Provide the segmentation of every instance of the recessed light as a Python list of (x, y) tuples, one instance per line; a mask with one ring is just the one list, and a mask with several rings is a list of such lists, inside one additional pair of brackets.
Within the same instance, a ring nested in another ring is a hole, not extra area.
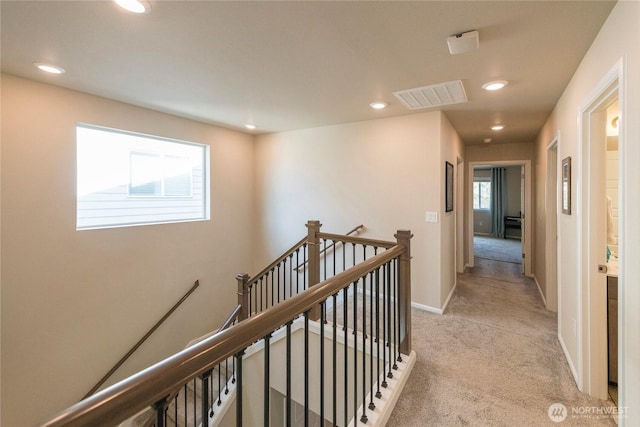
[(491, 127), (492, 130), (497, 131), (504, 129), (505, 126), (503, 125), (495, 125)]
[(256, 126), (252, 124), (245, 124), (245, 128), (252, 130), (257, 128), (256, 127)]
[(144, 0), (114, 0), (120, 7), (130, 12), (140, 14), (150, 12), (151, 6), (148, 1)]
[(492, 138), (484, 138), (483, 141), (484, 143), (488, 143), (492, 142)]
[(387, 105), (387, 103), (383, 102), (374, 102), (370, 104), (370, 107), (374, 109), (384, 109)]
[(34, 66), (35, 66), (42, 71), (53, 74), (61, 74), (65, 72), (66, 71), (62, 68), (57, 66), (49, 63), (35, 62), (34, 61)]
[(508, 81), (504, 80), (496, 80), (498, 81), (494, 81), (488, 82), (482, 85), (482, 88), (486, 90), (491, 91), (499, 90), (505, 87), (508, 83)]

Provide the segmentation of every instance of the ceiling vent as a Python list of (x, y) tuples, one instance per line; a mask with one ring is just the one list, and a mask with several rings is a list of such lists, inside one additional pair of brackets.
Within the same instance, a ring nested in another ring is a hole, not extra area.
[(417, 88), (393, 92), (396, 97), (401, 100), (406, 107), (412, 110), (427, 108), (438, 107), (454, 104), (467, 102), (468, 100), (463, 86), (460, 80)]

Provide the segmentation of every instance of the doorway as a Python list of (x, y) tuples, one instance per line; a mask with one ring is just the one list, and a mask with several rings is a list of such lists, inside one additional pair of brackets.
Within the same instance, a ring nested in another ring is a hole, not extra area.
[[(509, 166), (515, 166), (521, 170), (517, 176), (518, 183), (514, 188), (518, 191), (521, 204), (520, 208), (514, 216), (520, 216), (519, 229), (513, 228), (507, 228), (507, 237), (516, 235), (520, 237), (521, 253), (517, 255), (521, 263), (521, 268), (523, 273), (528, 276), (532, 276), (532, 267), (530, 262), (531, 246), (531, 227), (527, 219), (531, 217), (531, 161), (527, 160), (514, 160), (510, 161), (501, 161), (469, 162), (468, 166), (467, 193), (467, 216), (468, 220), (467, 227), (467, 267), (474, 268), (475, 261), (474, 236), (477, 225), (473, 222), (477, 220), (475, 213), (479, 211), (478, 209), (474, 210), (474, 170), (477, 168), (484, 168), (493, 166), (501, 168), (505, 168)], [(504, 216), (512, 216), (510, 215), (503, 215), (496, 221), (505, 221)], [(491, 234), (486, 232), (486, 227), (484, 234)]]
[(558, 239), (557, 235), (558, 225), (558, 213), (559, 199), (558, 176), (559, 165), (558, 158), (558, 137), (556, 136), (547, 147), (547, 169), (546, 190), (545, 194), (546, 200), (545, 206), (546, 206), (545, 216), (546, 220), (545, 229), (545, 301), (547, 309), (554, 312), (558, 312), (558, 297), (557, 282), (559, 277), (558, 264)]
[[(582, 251), (580, 255), (582, 283), (582, 304), (581, 317), (582, 329), (583, 391), (602, 399), (609, 398), (609, 382), (618, 383), (617, 366), (625, 355), (617, 351), (620, 346), (617, 333), (620, 317), (617, 311), (618, 296), (625, 292), (618, 292), (618, 286), (624, 286), (624, 278), (618, 275), (618, 263), (624, 263), (624, 254), (616, 253), (619, 242), (624, 238), (624, 232), (618, 231), (610, 216), (608, 196), (615, 199), (616, 205), (623, 205), (623, 185), (621, 170), (607, 170), (617, 168), (618, 161), (624, 154), (624, 140), (616, 138), (614, 150), (607, 130), (613, 120), (612, 109), (620, 102), (619, 77), (621, 72), (619, 65), (607, 75), (596, 89), (595, 93), (580, 111), (582, 188), (580, 205), (581, 213), (578, 218)], [(616, 179), (616, 188), (607, 188), (611, 180), (606, 179), (608, 174)], [(621, 120), (615, 119), (616, 128), (620, 129), (624, 124)], [(625, 378), (619, 377), (619, 383), (623, 382)], [(611, 378), (612, 368), (616, 374)], [(619, 218), (616, 214), (616, 223)]]

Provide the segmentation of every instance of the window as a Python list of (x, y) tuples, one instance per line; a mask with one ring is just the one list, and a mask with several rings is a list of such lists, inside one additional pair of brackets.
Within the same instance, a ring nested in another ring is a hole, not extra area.
[(489, 210), (491, 201), (491, 181), (480, 180), (476, 178), (473, 183), (473, 206), (474, 210)]
[(208, 146), (199, 144), (81, 124), (77, 128), (77, 230), (203, 220), (209, 219), (209, 196), (208, 183), (209, 157)]

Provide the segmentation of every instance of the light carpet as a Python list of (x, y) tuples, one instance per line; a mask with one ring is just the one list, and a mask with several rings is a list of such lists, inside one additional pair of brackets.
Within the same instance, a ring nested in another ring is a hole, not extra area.
[(520, 240), (508, 239), (504, 239), (486, 236), (474, 236), (474, 255), (480, 258), (521, 264), (522, 260), (522, 246)]
[[(413, 309), (413, 348), (417, 355), (417, 362), (388, 423), (389, 426), (583, 426), (616, 426), (611, 416), (583, 418), (577, 418), (572, 415), (573, 408), (609, 407), (611, 403), (592, 398), (578, 391), (557, 338), (557, 322), (555, 314), (545, 309), (534, 283), (519, 272), (514, 264), (476, 259), (476, 267), (466, 274), (458, 275), (457, 289), (444, 315), (439, 315)], [(547, 413), (553, 403), (561, 403), (567, 407), (567, 418), (559, 423), (553, 422)]]

